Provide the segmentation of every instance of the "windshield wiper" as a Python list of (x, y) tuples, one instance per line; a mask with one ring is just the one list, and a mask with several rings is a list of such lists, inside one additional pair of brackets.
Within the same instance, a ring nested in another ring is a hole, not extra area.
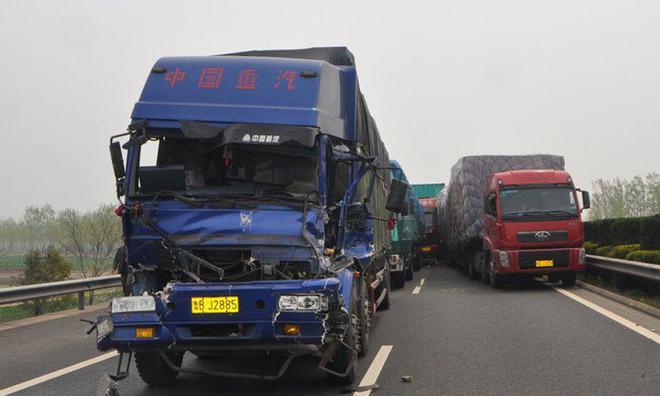
[(577, 213), (564, 210), (551, 210), (549, 211), (543, 212), (546, 213), (554, 215), (562, 215), (577, 216)]

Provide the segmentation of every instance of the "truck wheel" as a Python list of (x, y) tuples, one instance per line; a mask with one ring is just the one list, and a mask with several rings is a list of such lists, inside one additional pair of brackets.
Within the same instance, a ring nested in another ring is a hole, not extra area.
[(480, 274), (477, 269), (478, 264), (480, 267), (480, 258), (481, 256), (479, 252), (475, 253), (471, 253), (467, 255), (467, 260), (466, 264), (467, 264), (468, 275), (470, 279), (475, 280), (480, 279)]
[(501, 287), (502, 285), (501, 276), (494, 272), (492, 264), (489, 267), (489, 282), (492, 287), (497, 289)]
[(575, 286), (577, 274), (574, 272), (569, 272), (561, 275), (562, 287), (567, 288)]
[(362, 280), (360, 283), (360, 290), (358, 298), (359, 304), (358, 303), (359, 309), (355, 319), (357, 319), (357, 347), (358, 357), (364, 357), (368, 351), (370, 336), (371, 318), (369, 298), (366, 283)]
[(413, 268), (412, 267), (412, 263), (407, 267), (405, 269), (405, 281), (409, 281), (413, 280), (414, 276)]
[[(340, 373), (344, 373), (350, 364), (351, 364), (353, 355), (351, 350), (342, 345), (336, 353), (332, 360), (326, 366), (331, 370)], [(347, 345), (354, 350), (357, 350), (356, 334), (357, 330), (356, 315), (351, 315), (351, 321), (344, 336), (343, 341)], [(328, 378), (331, 382), (342, 385), (349, 385), (353, 383), (356, 375), (355, 365), (354, 363), (347, 375), (343, 377), (328, 373)], [(356, 304), (354, 303), (353, 309), (357, 310)]]
[[(170, 368), (158, 352), (135, 352), (135, 363), (139, 374), (142, 380), (149, 385), (156, 386), (169, 384), (175, 381), (179, 372)], [(166, 354), (175, 366), (180, 367), (181, 365), (184, 353), (183, 352), (175, 353), (171, 352)]]
[(490, 265), (486, 264), (490, 262), (490, 253), (487, 251), (483, 253), (483, 257), (480, 264), (481, 264), (480, 271), (481, 279), (484, 284), (489, 284), (490, 280), (489, 275), (489, 266)]
[(403, 271), (399, 271), (391, 273), (391, 284), (393, 289), (399, 289), (404, 287), (405, 283), (405, 272)]
[(415, 271), (416, 272), (420, 270), (422, 266), (421, 267), (421, 262), (420, 258), (416, 257), (413, 261), (413, 267), (412, 265), (413, 271)]

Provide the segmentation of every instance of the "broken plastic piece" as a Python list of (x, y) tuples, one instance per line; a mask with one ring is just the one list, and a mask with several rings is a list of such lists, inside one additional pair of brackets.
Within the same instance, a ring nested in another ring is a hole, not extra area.
[(401, 377), (401, 381), (405, 383), (409, 383), (412, 382), (413, 376), (411, 375), (404, 375)]

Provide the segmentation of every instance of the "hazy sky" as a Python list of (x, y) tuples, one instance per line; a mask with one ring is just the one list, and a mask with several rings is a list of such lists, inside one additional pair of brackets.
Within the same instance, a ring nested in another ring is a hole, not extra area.
[(548, 153), (565, 155), (568, 168), (579, 186), (588, 187), (594, 178), (626, 177), (660, 170), (660, 1), (462, 1), (397, 2), (394, 8), (384, 1), (233, 1), (196, 2), (190, 1), (3, 1), (0, 16), (0, 167), (1, 217), (20, 215), (27, 205), (50, 203), (57, 209), (68, 207), (87, 209), (114, 200), (114, 182), (107, 148), (109, 136), (124, 129), (152, 64), (161, 56), (218, 54), (237, 50), (347, 45), (355, 55), (362, 88), (392, 158), (399, 159), (412, 183), (447, 181), (452, 164), (462, 155)]

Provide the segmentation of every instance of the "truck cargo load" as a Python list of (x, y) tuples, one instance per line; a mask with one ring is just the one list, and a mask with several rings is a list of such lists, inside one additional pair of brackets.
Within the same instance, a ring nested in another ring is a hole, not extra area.
[(534, 169), (545, 169), (564, 170), (565, 161), (563, 157), (554, 155), (518, 155), (514, 156), (492, 155), (484, 155), (480, 156), (469, 156), (460, 158), (452, 168), (449, 182), (446, 189), (439, 195), (438, 210), (441, 239), (446, 247), (457, 249), (480, 243), (480, 239), (483, 235), (483, 227), (484, 195), (489, 177), (494, 173), (513, 170)]

